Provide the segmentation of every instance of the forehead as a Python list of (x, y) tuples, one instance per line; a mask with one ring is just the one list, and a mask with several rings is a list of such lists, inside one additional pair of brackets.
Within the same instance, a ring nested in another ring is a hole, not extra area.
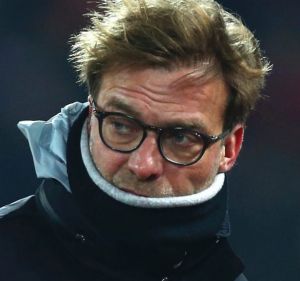
[[(228, 94), (228, 90), (226, 84), (220, 76), (211, 76), (205, 75), (191, 67), (186, 67), (173, 70), (160, 69), (125, 69), (110, 71), (104, 74), (102, 78), (101, 88), (96, 103), (103, 109), (107, 111), (112, 110), (121, 110), (131, 114), (132, 113), (145, 121), (154, 125), (167, 121), (176, 121), (179, 119), (196, 123), (204, 123), (210, 120), (210, 123), (223, 123), (223, 116)], [(209, 126), (213, 125), (206, 123)]]

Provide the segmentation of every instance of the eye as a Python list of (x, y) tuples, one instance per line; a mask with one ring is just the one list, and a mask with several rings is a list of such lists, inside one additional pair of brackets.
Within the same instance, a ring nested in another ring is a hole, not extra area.
[(135, 123), (134, 123), (129, 120), (121, 119), (117, 119), (115, 120), (111, 120), (110, 125), (110, 129), (112, 133), (123, 135), (132, 135), (136, 134), (139, 130)]
[(134, 137), (135, 135), (140, 133), (140, 126), (134, 121), (130, 119), (123, 116), (120, 116), (113, 115), (106, 117), (103, 123), (103, 128), (106, 133), (112, 136), (112, 135), (124, 137)]
[(187, 129), (176, 128), (174, 129), (166, 130), (161, 136), (160, 141), (161, 149), (163, 153), (166, 158), (171, 159), (176, 162), (187, 163), (191, 161), (197, 157), (201, 152), (204, 147), (203, 139), (195, 132), (191, 130)]
[(130, 126), (127, 124), (121, 121), (114, 121), (110, 123), (112, 124), (111, 125), (114, 131), (119, 132), (117, 133), (125, 134), (130, 132)]
[(164, 137), (164, 141), (169, 145), (175, 147), (177, 147), (179, 149), (184, 149), (188, 147), (194, 146), (195, 144), (198, 145), (201, 140), (192, 132), (188, 130), (176, 129), (169, 131)]
[(184, 145), (189, 143), (190, 141), (189, 137), (185, 134), (181, 132), (174, 132), (173, 135), (173, 142), (176, 144)]

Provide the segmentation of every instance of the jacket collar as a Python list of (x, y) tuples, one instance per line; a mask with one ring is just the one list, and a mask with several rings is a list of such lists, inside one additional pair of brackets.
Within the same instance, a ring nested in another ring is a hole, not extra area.
[(18, 123), (18, 127), (27, 139), (30, 147), (34, 163), (36, 174), (38, 178), (52, 178), (58, 181), (69, 191), (70, 191), (66, 165), (66, 146), (69, 132), (71, 127), (75, 121), (88, 105), (88, 103), (82, 103), (77, 102), (70, 104), (60, 110), (62, 111), (47, 121), (22, 121)]

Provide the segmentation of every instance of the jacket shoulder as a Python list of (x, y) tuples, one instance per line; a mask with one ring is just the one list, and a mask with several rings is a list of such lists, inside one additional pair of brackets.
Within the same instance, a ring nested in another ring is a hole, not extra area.
[(248, 279), (244, 276), (246, 275), (242, 274), (238, 276), (236, 280), (235, 278), (235, 281), (248, 281)]
[(26, 280), (35, 281), (47, 281), (84, 280), (81, 267), (80, 269), (78, 264), (61, 245), (52, 228), (39, 211), (35, 196), (31, 196), (1, 208), (0, 209), (0, 280), (15, 281), (22, 281)]
[(23, 198), (8, 205), (4, 206), (0, 208), (0, 222), (2, 223), (9, 218), (19, 215), (23, 213), (25, 215), (26, 213), (34, 211), (35, 207), (34, 200), (34, 195), (32, 195), (25, 198)]
[(36, 207), (34, 195), (17, 201), (4, 207), (0, 208), (0, 260), (1, 264), (9, 262), (15, 262), (22, 257), (27, 255), (27, 251), (32, 252), (33, 246), (37, 244), (41, 239), (42, 234), (45, 232), (43, 229), (42, 221)]
[[(49, 230), (46, 225), (43, 224), (43, 220), (38, 212), (35, 201), (35, 196), (31, 196), (17, 201), (4, 207), (0, 208), (0, 262), (1, 266), (0, 275), (0, 280), (12, 280), (16, 281), (27, 280), (49, 280), (47, 279), (42, 279), (41, 276), (46, 271), (41, 272), (41, 270), (47, 262), (51, 255), (55, 251), (56, 243), (49, 237)], [(55, 259), (51, 258), (52, 262)]]
[(0, 246), (6, 245), (11, 240), (15, 238), (20, 238), (20, 240), (26, 237), (28, 233), (32, 234), (39, 227), (40, 223), (40, 219), (35, 202), (35, 196), (30, 196), (19, 200), (15, 202), (0, 208)]

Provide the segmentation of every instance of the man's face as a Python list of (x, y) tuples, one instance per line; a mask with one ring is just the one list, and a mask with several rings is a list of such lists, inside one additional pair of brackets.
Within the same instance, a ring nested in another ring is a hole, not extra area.
[[(98, 108), (104, 111), (124, 113), (138, 119), (147, 124), (159, 127), (164, 127), (174, 124), (185, 126), (190, 124), (197, 125), (199, 131), (208, 135), (219, 135), (223, 128), (223, 118), (228, 92), (225, 82), (220, 78), (215, 78), (203, 83), (196, 83), (183, 78), (188, 74), (193, 72), (194, 68), (182, 68), (178, 70), (169, 71), (162, 69), (124, 70), (107, 72), (102, 79), (101, 89), (95, 102)], [(161, 156), (156, 140), (157, 136), (155, 132), (149, 130), (146, 138), (138, 149), (130, 153), (124, 153), (113, 151), (102, 142), (100, 137), (97, 119), (92, 113), (90, 123), (90, 149), (93, 161), (104, 178), (121, 189), (138, 195), (150, 197), (181, 196), (196, 193), (210, 185), (218, 171), (224, 171), (223, 166), (225, 150), (222, 142), (218, 142), (209, 147), (199, 161), (189, 166), (180, 166), (170, 163)]]

